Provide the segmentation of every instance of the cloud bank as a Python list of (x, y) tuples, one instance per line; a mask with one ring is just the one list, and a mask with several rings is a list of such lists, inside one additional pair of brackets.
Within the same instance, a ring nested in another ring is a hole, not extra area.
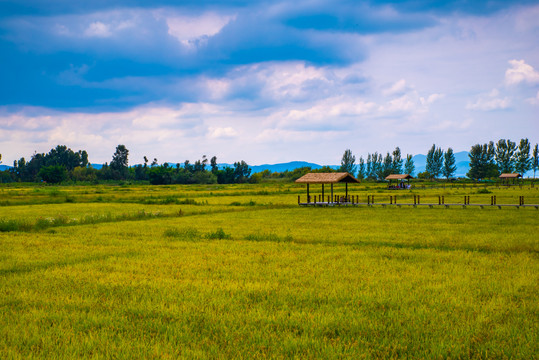
[(244, 159), (251, 163), (303, 160), (336, 164), (347, 147), (359, 154), (376, 151), (385, 152), (399, 145), (404, 152), (423, 153), (433, 144), (465, 151), (474, 143), (497, 139), (529, 137), (532, 142), (538, 142), (537, 107), (539, 95), (538, 1), (415, 2), (379, 1), (186, 1), (182, 2), (96, 1), (83, 4), (60, 0), (49, 3), (34, 0), (23, 3), (9, 0), (0, 3), (0, 79), (0, 149), (5, 163), (61, 144), (88, 150), (91, 162), (108, 162), (117, 144), (125, 143), (131, 151), (133, 162), (140, 162), (143, 156), (176, 162), (209, 154), (228, 162)]

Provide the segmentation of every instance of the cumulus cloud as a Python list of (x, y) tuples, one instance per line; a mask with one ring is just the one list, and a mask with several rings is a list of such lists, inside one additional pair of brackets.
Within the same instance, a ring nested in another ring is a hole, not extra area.
[(490, 111), (499, 110), (505, 110), (511, 106), (511, 100), (507, 97), (500, 97), (500, 93), (498, 89), (493, 89), (489, 94), (480, 96), (476, 101), (467, 105), (466, 108), (470, 110)]
[(383, 94), (387, 96), (397, 95), (401, 95), (407, 91), (409, 89), (404, 79), (400, 79), (387, 89), (383, 91)]
[[(503, 12), (486, 11), (487, 5), (465, 5), (461, 2), (398, 2), (385, 3), (324, 0), (204, 2), (195, 1), (138, 3), (94, 2), (75, 6), (61, 0), (65, 10), (31, 11), (24, 15), (0, 13), (0, 79), (0, 104), (41, 104), (40, 114), (18, 113), (18, 118), (0, 114), (0, 132), (5, 144), (30, 143), (28, 153), (47, 150), (65, 138), (73, 148), (86, 148), (93, 158), (108, 162), (116, 144), (125, 142), (135, 156), (146, 155), (172, 160), (192, 157), (194, 152), (225, 154), (237, 160), (243, 154), (261, 161), (277, 157), (282, 161), (301, 155), (318, 162), (330, 156), (328, 148), (338, 149), (338, 161), (345, 143), (355, 151), (385, 150), (396, 145), (424, 151), (421, 144), (454, 140), (452, 147), (466, 149), (476, 136), (498, 127), (514, 138), (521, 136), (510, 131), (533, 133), (533, 121), (521, 103), (538, 104), (536, 64), (538, 29), (535, 19), (539, 6), (516, 6), (496, 0), (491, 9), (509, 8)], [(516, 114), (509, 129), (503, 112), (490, 110), (510, 109)], [(500, 91), (489, 94), (482, 91), (498, 86)], [(479, 124), (489, 123), (489, 129), (478, 129)]]
[(181, 43), (189, 48), (193, 48), (202, 41), (207, 41), (208, 38), (220, 32), (222, 28), (235, 19), (236, 15), (221, 15), (214, 13), (206, 13), (199, 16), (180, 16), (182, 15), (166, 17), (166, 21), (168, 28), (168, 34), (176, 38)]
[(535, 105), (539, 105), (539, 92), (538, 90), (536, 97), (532, 98), (530, 98), (526, 99), (526, 103), (527, 102), (530, 104)]
[(298, 131), (316, 131), (320, 132), (335, 131), (345, 131), (362, 116), (366, 115), (375, 110), (377, 104), (354, 98), (342, 98), (338, 97), (325, 100), (304, 108), (294, 108), (287, 110), (276, 112), (270, 116), (270, 121), (274, 122), (277, 128), (282, 129)]
[(208, 130), (208, 137), (212, 139), (228, 138), (228, 139), (232, 138), (237, 137), (238, 133), (234, 128), (230, 127), (209, 127)]
[(90, 24), (86, 30), (84, 31), (84, 35), (88, 37), (109, 37), (113, 34), (112, 33), (109, 26), (101, 22), (97, 21)]
[(528, 64), (523, 60), (510, 60), (509, 63), (511, 66), (511, 68), (507, 69), (505, 73), (505, 82), (509, 85), (516, 85), (521, 83), (534, 84), (539, 84), (539, 73), (532, 66)]

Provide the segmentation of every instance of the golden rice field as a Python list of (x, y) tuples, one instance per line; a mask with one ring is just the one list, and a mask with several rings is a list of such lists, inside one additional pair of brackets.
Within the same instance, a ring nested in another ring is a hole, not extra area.
[[(525, 196), (525, 204), (539, 204), (539, 187), (458, 187), (388, 191), (382, 185), (362, 184), (349, 190), (366, 202), (367, 195), (375, 195), (377, 205), (352, 207), (298, 207), (298, 195), (305, 197), (305, 188), (292, 184), (261, 184), (257, 185), (135, 186), (0, 186), (0, 359), (147, 358), (225, 359), (234, 358), (368, 358), (478, 358), (537, 359), (539, 352), (539, 211), (532, 207), (444, 207), (380, 206), (395, 194), (401, 204), (413, 201), (413, 195), (420, 195), (422, 203), (438, 203), (438, 196), (445, 196), (445, 203), (462, 203), (463, 196), (471, 196), (471, 203), (489, 204), (494, 194), (498, 204), (518, 204), (520, 196)], [(335, 193), (342, 194), (344, 189), (336, 186)], [(321, 189), (311, 186), (313, 195)]]

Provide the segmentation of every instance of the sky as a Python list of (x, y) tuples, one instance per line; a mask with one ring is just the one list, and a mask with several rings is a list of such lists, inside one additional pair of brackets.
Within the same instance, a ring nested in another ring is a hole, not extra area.
[(469, 150), (472, 145), (502, 139), (539, 141), (539, 1), (472, 0), (292, 0), (196, 0), (171, 1), (109, 0), (77, 1), (69, 0), (0, 0), (0, 151), (4, 165), (24, 156), (28, 161), (35, 152), (46, 153), (60, 143), (76, 150), (87, 150), (91, 163), (109, 163), (118, 143), (128, 147), (130, 164), (143, 163), (143, 156), (173, 163), (215, 156), (220, 163), (244, 160), (251, 165), (305, 160), (320, 164), (338, 164), (346, 148), (359, 158), (375, 151), (385, 153), (399, 146), (403, 154), (426, 154), (432, 144), (456, 152)]

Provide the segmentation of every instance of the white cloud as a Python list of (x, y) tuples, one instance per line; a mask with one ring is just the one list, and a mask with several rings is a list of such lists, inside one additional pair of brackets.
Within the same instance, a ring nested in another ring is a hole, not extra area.
[(91, 23), (84, 32), (85, 37), (99, 37), (104, 38), (112, 36), (112, 33), (110, 29), (110, 26), (103, 23), (99, 21)]
[(539, 105), (539, 92), (538, 90), (536, 97), (534, 98), (530, 98), (526, 99), (526, 103), (527, 102), (533, 105)]
[(206, 39), (219, 33), (223, 27), (236, 18), (235, 16), (225, 15), (220, 15), (213, 13), (207, 13), (202, 15), (194, 17), (184, 16), (174, 16), (166, 17), (166, 21), (168, 28), (168, 34), (176, 38), (180, 42), (187, 47), (193, 47), (200, 41)]
[(389, 88), (383, 91), (383, 94), (387, 96), (397, 95), (401, 95), (405, 93), (408, 89), (408, 87), (405, 80), (401, 79), (396, 82)]
[(237, 137), (238, 133), (237, 132), (234, 128), (230, 127), (209, 127), (208, 130), (208, 137), (212, 139), (216, 139), (231, 138)]
[(505, 80), (506, 84), (510, 85), (514, 85), (522, 83), (535, 84), (539, 84), (539, 74), (530, 64), (526, 64), (524, 60), (510, 60), (509, 63), (511, 66), (511, 68), (507, 69), (505, 75)]
[[(429, 95), (426, 101), (427, 104), (431, 104), (438, 100), (445, 98), (445, 94), (438, 94), (437, 93)], [(421, 99), (423, 99), (422, 97)]]
[(368, 102), (357, 98), (345, 97), (336, 97), (309, 104), (300, 108), (296, 107), (289, 109), (275, 112), (269, 116), (269, 120), (276, 128), (297, 131), (314, 131), (319, 132), (338, 131), (342, 131), (348, 128), (361, 117), (370, 114), (376, 110), (376, 104), (372, 102)]
[(466, 109), (470, 110), (491, 111), (508, 109), (511, 105), (511, 101), (509, 97), (499, 97), (500, 93), (498, 89), (494, 88), (489, 94), (480, 96), (476, 101), (472, 103), (468, 103)]
[(312, 66), (308, 66), (303, 62), (289, 62), (285, 63), (273, 63), (259, 70), (256, 66), (252, 68), (256, 73), (256, 78), (264, 84), (262, 95), (270, 97), (277, 100), (286, 100), (301, 99), (309, 95), (312, 89), (318, 85), (326, 89), (331, 88), (332, 81), (324, 68), (319, 68)]

